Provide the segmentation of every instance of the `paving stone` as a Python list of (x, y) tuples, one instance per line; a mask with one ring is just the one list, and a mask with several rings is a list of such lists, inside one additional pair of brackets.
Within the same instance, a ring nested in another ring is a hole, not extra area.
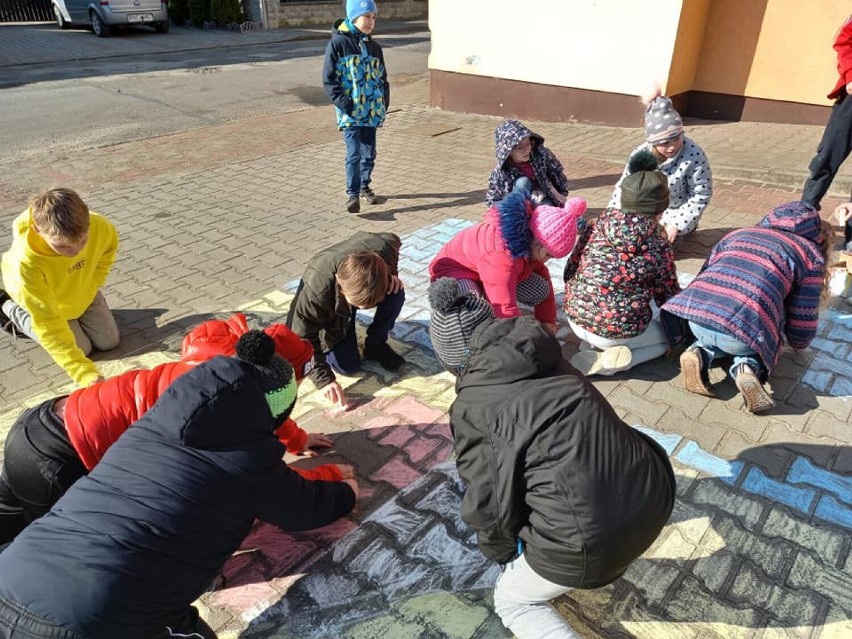
[(710, 627), (724, 637), (747, 637), (752, 633), (751, 629), (759, 626), (762, 615), (749, 606), (740, 607), (715, 599), (702, 589), (694, 578), (686, 577), (667, 604), (667, 610), (672, 621), (690, 623), (695, 623), (699, 626)]
[(846, 544), (846, 536), (838, 532), (822, 527), (818, 527), (800, 520), (777, 508), (772, 508), (762, 526), (762, 533), (770, 538), (787, 540), (810, 550), (816, 554), (827, 564), (833, 565), (837, 563)]
[(749, 530), (754, 530), (762, 515), (766, 506), (763, 502), (734, 492), (716, 480), (705, 480), (697, 481), (690, 499), (693, 503), (712, 507), (734, 516)]
[(476, 630), (485, 620), (489, 614), (488, 610), (481, 606), (472, 606), (457, 597), (443, 593), (436, 593), (410, 599), (398, 607), (403, 618), (426, 623), (440, 632), (449, 639), (466, 639), (474, 634)]
[(727, 594), (727, 599), (737, 603), (753, 605), (764, 610), (783, 623), (798, 626), (812, 626), (818, 623), (818, 618), (824, 603), (822, 598), (808, 590), (793, 591), (776, 586), (763, 572), (748, 562), (743, 563)]
[(825, 597), (838, 610), (844, 611), (848, 619), (852, 619), (852, 575), (832, 568), (818, 561), (809, 552), (803, 551), (798, 553), (787, 577), (787, 583), (794, 588), (809, 589)]

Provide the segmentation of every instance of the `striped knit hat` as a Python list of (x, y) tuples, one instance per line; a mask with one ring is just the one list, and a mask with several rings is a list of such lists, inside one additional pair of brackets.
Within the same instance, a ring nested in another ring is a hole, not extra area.
[(456, 279), (445, 277), (434, 281), (429, 288), (429, 298), (432, 311), (429, 332), (435, 354), (445, 369), (457, 376), (463, 372), (468, 358), (468, 344), (474, 331), (482, 322), (495, 317), (490, 303), (483, 297), (472, 291), (464, 291)]

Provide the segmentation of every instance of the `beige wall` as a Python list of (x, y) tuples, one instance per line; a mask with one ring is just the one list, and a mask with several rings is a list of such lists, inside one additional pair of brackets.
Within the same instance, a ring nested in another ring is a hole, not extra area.
[(495, 0), (429, 0), (429, 22), (432, 35), (432, 47), (429, 62), (430, 69), (568, 87), (632, 94), (643, 94), (655, 82), (665, 85), (669, 72), (680, 20), (681, 0), (529, 0), (520, 3)]
[(828, 104), (826, 96), (836, 81), (836, 55), (832, 48), (834, 35), (852, 10), (852, 3), (844, 0), (711, 0), (708, 12), (703, 44), (693, 89), (702, 91), (814, 104)]
[(671, 96), (692, 90), (806, 104), (827, 105), (826, 95), (836, 80), (836, 57), (832, 48), (833, 36), (852, 9), (849, 0), (529, 0), (519, 3), (496, 0), (429, 0), (429, 23), (433, 38), (429, 69), (573, 88), (632, 95), (644, 94), (655, 81)]

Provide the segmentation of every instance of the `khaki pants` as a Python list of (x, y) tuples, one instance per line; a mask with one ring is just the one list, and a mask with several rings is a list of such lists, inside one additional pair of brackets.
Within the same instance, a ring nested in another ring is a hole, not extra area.
[[(98, 291), (92, 303), (78, 319), (69, 320), (68, 324), (74, 334), (77, 345), (87, 356), (95, 349), (106, 351), (117, 347), (120, 340), (119, 330), (114, 317), (102, 293)], [(3, 306), (3, 311), (13, 323), (19, 332), (37, 341), (32, 325), (32, 319), (27, 310), (8, 299)]]

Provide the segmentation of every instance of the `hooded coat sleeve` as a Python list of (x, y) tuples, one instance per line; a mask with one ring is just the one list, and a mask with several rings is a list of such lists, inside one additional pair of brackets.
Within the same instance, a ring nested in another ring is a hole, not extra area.
[(514, 557), (517, 545), (517, 534), (525, 521), (523, 511), (523, 495), (519, 493), (518, 461), (506, 458), (509, 450), (504, 442), (493, 441), (489, 433), (466, 420), (464, 414), (452, 416), (451, 423), (459, 473), (467, 486), (461, 509), (461, 518), (476, 531), (480, 549), (485, 556), (499, 563), (507, 563)]
[(281, 462), (273, 467), (262, 479), (257, 514), (257, 518), (277, 526), (283, 530), (292, 531), (302, 531), (321, 527), (330, 523), (349, 513), (355, 505), (355, 495), (350, 486), (342, 482), (332, 481), (314, 481), (305, 479)]

